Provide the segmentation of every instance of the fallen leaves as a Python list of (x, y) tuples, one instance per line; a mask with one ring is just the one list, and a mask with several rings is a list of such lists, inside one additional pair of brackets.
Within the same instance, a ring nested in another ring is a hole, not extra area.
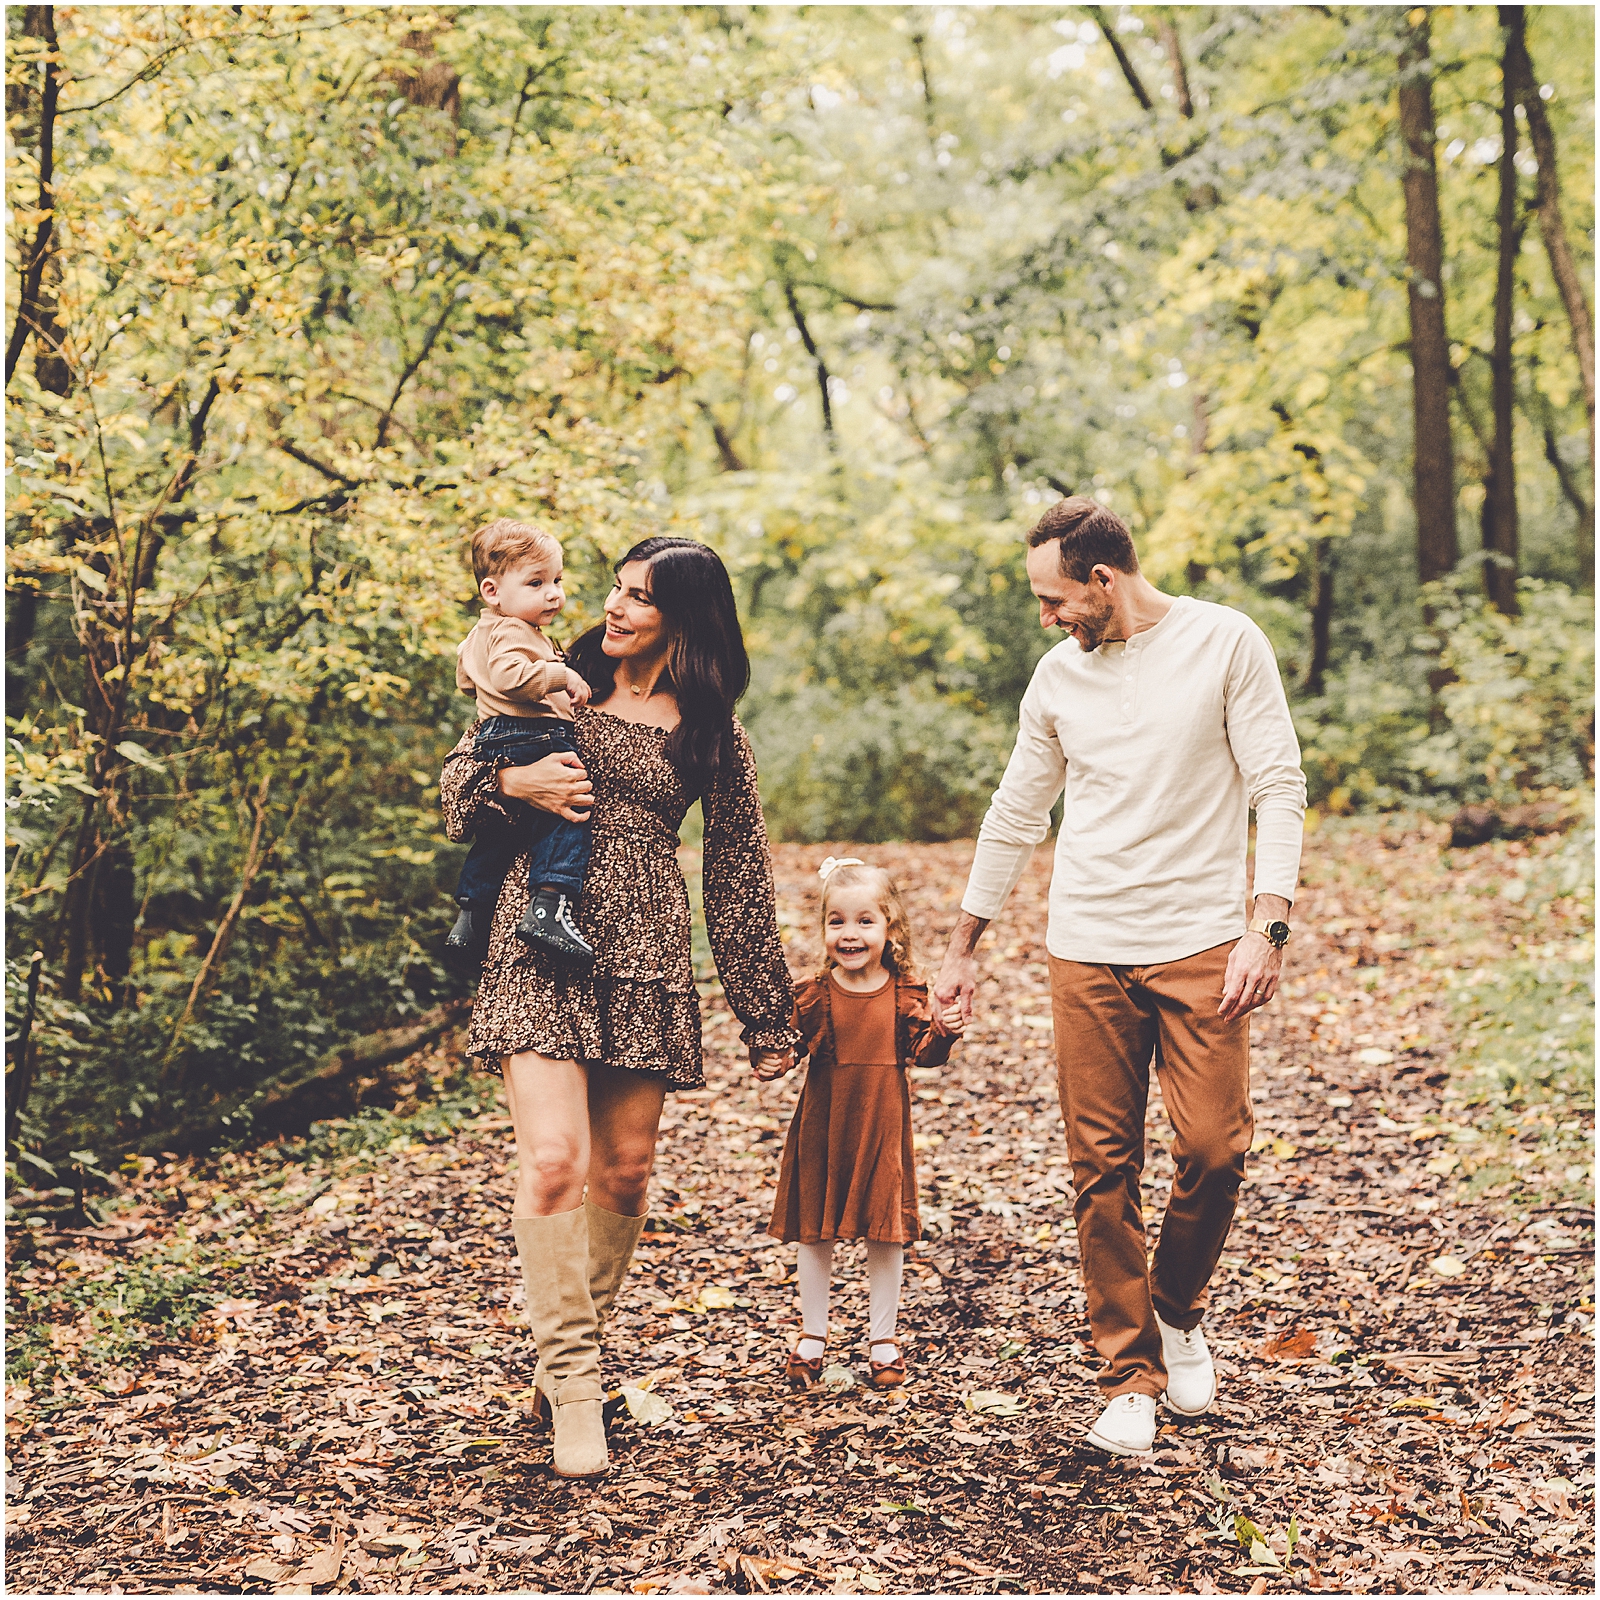
[[(7, 1388), (9, 1581), (21, 1591), (203, 1586), (367, 1591), (745, 1593), (1231, 1590), (1257, 1584), (1381, 1592), (1429, 1580), (1583, 1591), (1593, 1493), (1588, 1216), (1465, 1200), (1424, 1159), (1466, 1126), (1423, 1080), (1449, 1031), (1417, 984), (1420, 946), (1370, 962), (1314, 930), (1394, 896), (1420, 870), (1418, 837), (1393, 850), (1377, 834), (1354, 836), (1303, 895), (1310, 932), (1296, 940), (1281, 997), (1253, 1024), (1259, 1138), (1204, 1326), (1222, 1377), (1219, 1410), (1196, 1426), (1166, 1422), (1150, 1458), (1111, 1462), (1078, 1443), (1098, 1404), (1047, 1030), (1013, 1020), (1048, 1012), (1042, 933), (1048, 862), (1032, 867), (988, 946), (974, 1027), (946, 1070), (912, 1080), (926, 1240), (908, 1253), (903, 1313), (912, 1381), (896, 1396), (865, 1386), (865, 1278), (853, 1250), (839, 1250), (828, 1383), (793, 1397), (781, 1377), (794, 1326), (793, 1252), (763, 1237), (777, 1139), (799, 1085), (750, 1082), (732, 1020), (713, 991), (707, 1006), (708, 1088), (668, 1099), (647, 1232), (612, 1319), (606, 1379), (618, 1399), (611, 1478), (585, 1486), (550, 1476), (548, 1433), (534, 1430), (533, 1367), (506, 1225), (511, 1129), (486, 1078), (483, 1112), (379, 1148), (311, 1157), (288, 1148), (134, 1177), (96, 1256), (82, 1236), (32, 1229), (9, 1286), (43, 1308), (54, 1364)], [(146, 1262), (167, 1275), (181, 1248), (239, 1264), (209, 1315), (97, 1368), (81, 1321), (85, 1292), (132, 1293)], [(925, 951), (954, 916), (969, 846), (873, 847), (901, 882)], [(814, 852), (779, 845), (774, 856), (795, 968), (813, 958)], [(1173, 1175), (1158, 1088), (1142, 1202), (1153, 1229)]]
[(1286, 1330), (1270, 1339), (1263, 1348), (1262, 1353), (1266, 1359), (1281, 1361), (1304, 1359), (1315, 1354), (1317, 1345), (1317, 1334), (1311, 1329)]
[(662, 1397), (638, 1387), (622, 1385), (620, 1392), (629, 1414), (642, 1425), (651, 1426), (671, 1421), (676, 1414), (672, 1405)]
[(1026, 1402), (1007, 1392), (990, 1390), (979, 1390), (964, 1394), (962, 1398), (964, 1407), (973, 1414), (1009, 1418), (1019, 1416), (1026, 1408)]

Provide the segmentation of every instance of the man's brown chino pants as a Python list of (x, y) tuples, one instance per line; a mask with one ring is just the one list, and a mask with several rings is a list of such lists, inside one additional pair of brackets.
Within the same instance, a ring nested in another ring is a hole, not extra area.
[[(1172, 1327), (1188, 1330), (1202, 1320), (1208, 1286), (1233, 1218), (1254, 1127), (1248, 1087), (1248, 1017), (1226, 1024), (1217, 1015), (1233, 941), (1176, 961), (1144, 966), (1100, 965), (1049, 959), (1059, 1088), (1076, 1190), (1077, 1235), (1094, 1346), (1109, 1365), (1096, 1380), (1108, 1395), (1165, 1392), (1166, 1378), (1156, 1312)], [(1148, 1258), (1140, 1195), (1151, 1062), (1159, 1073), (1164, 1103), (1174, 1128), (1175, 1177), (1153, 1260)]]

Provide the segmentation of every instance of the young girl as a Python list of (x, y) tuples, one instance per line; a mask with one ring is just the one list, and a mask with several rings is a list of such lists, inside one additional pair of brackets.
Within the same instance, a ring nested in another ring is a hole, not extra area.
[(934, 1031), (927, 987), (915, 980), (907, 916), (888, 873), (852, 857), (822, 863), (825, 959), (821, 973), (796, 985), (796, 1024), (812, 1062), (786, 1138), (769, 1234), (799, 1245), (798, 1275), (802, 1307), (802, 1337), (787, 1361), (786, 1378), (798, 1390), (817, 1382), (823, 1370), (833, 1249), (837, 1240), (866, 1238), (869, 1280), (871, 1383), (884, 1390), (904, 1383), (906, 1366), (895, 1335), (905, 1243), (920, 1238), (906, 1067), (943, 1065), (964, 1025), (959, 1004), (944, 1012), (945, 1035)]

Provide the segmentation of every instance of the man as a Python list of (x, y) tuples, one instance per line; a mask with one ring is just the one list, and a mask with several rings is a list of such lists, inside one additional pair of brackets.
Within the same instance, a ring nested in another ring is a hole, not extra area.
[[(978, 938), (1006, 901), (1047, 827), (1054, 800), (1067, 791), (1050, 895), (1048, 942), (1060, 1098), (1075, 1180), (1077, 1232), (1094, 1344), (1108, 1365), (1097, 1380), (1109, 1400), (1088, 1438), (1110, 1453), (1148, 1452), (1155, 1442), (1157, 1397), (1180, 1416), (1207, 1412), (1215, 1396), (1214, 1368), (1200, 1328), (1211, 1276), (1230, 1227), (1254, 1127), (1248, 1088), (1248, 1015), (1276, 992), (1299, 867), (1305, 799), (1299, 749), (1271, 646), (1252, 620), (1224, 606), (1161, 593), (1142, 576), (1127, 527), (1097, 501), (1075, 496), (1052, 505), (1030, 535), (1027, 569), (1043, 625), (1070, 635), (1040, 661), (1021, 705), (1018, 741), (982, 826), (966, 892), (934, 992), (942, 1007), (958, 1000), (970, 1016)], [(1154, 1060), (1174, 1129), (1175, 1179), (1153, 1261), (1147, 1259), (1140, 1198), (1149, 1067)], [(1249, 808), (1258, 818), (1253, 910), (1245, 909)]]

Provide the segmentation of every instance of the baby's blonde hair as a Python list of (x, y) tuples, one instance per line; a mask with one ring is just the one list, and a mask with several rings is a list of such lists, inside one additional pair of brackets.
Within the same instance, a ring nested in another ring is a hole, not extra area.
[(561, 560), (561, 545), (552, 534), (534, 525), (508, 518), (499, 518), (478, 529), (472, 536), (471, 551), (475, 578), (480, 585), (488, 577), (499, 577), (510, 568), (532, 559)]
[[(852, 860), (833, 865), (831, 857), (825, 865), (821, 904), (821, 922), (825, 931), (830, 901), (834, 893), (843, 888), (865, 888), (875, 896), (888, 926), (884, 963), (897, 978), (913, 981), (916, 976), (909, 919), (894, 882), (883, 868)], [(820, 973), (825, 976), (834, 963), (825, 952)]]

